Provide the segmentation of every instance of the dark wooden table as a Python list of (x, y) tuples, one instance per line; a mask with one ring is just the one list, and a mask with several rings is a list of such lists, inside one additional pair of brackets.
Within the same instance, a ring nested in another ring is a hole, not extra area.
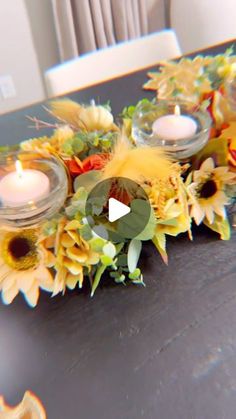
[[(28, 388), (34, 391), (44, 403), (49, 418), (58, 419), (236, 419), (236, 233), (228, 243), (221, 240), (204, 228), (194, 232), (194, 241), (190, 242), (185, 235), (168, 240), (169, 266), (165, 266), (150, 243), (145, 246), (142, 257), (146, 288), (135, 286), (104, 286), (96, 292), (95, 298), (90, 298), (88, 289), (78, 292), (67, 292), (65, 297), (58, 296), (52, 299), (42, 292), (38, 306), (34, 309), (28, 308), (20, 295), (11, 306), (0, 305), (0, 391), (10, 403), (17, 403)], [(153, 94), (142, 91), (141, 87), (146, 78), (146, 71), (142, 71), (75, 93), (70, 97), (86, 103), (92, 98), (102, 103), (110, 99), (115, 115), (126, 105)], [(46, 113), (38, 105), (0, 117), (0, 144), (13, 143), (34, 136), (36, 131), (28, 129), (25, 114), (45, 119)], [(208, 50), (212, 53), (225, 52), (225, 44)]]

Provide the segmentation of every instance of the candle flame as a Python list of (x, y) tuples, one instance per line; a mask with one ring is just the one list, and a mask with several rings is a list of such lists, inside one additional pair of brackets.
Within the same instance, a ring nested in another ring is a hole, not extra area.
[(175, 105), (174, 112), (175, 115), (177, 116), (181, 115), (180, 105), (179, 107), (179, 105)]
[(22, 177), (23, 173), (22, 163), (18, 160), (17, 160), (15, 164), (16, 170), (17, 173), (20, 178)]

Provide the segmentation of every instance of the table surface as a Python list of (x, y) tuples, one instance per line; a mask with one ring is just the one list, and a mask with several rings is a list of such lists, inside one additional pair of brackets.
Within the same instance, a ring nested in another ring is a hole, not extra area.
[[(194, 241), (190, 242), (186, 235), (168, 240), (169, 266), (164, 265), (151, 243), (146, 244), (142, 256), (142, 262), (146, 287), (104, 284), (91, 300), (88, 288), (81, 291), (67, 292), (64, 297), (58, 296), (52, 299), (48, 294), (42, 293), (37, 307), (31, 310), (19, 295), (11, 306), (0, 305), (0, 392), (10, 404), (17, 403), (22, 397), (25, 390), (30, 389), (38, 395), (45, 405), (49, 418), (56, 419), (217, 419), (236, 419), (236, 254), (235, 250), (236, 234), (232, 234), (231, 242), (218, 241), (218, 237), (204, 228), (194, 232)], [(110, 100), (114, 113), (118, 114), (124, 106), (136, 102), (143, 97), (154, 97), (153, 93), (142, 91), (141, 87), (147, 78), (144, 70), (74, 93), (70, 97), (82, 102), (87, 102), (92, 98), (101, 103)], [(46, 115), (40, 104), (0, 117), (0, 144), (13, 143), (37, 135), (33, 129), (29, 129), (25, 114), (45, 119)], [(207, 51), (214, 54), (225, 51), (227, 45), (220, 45)]]

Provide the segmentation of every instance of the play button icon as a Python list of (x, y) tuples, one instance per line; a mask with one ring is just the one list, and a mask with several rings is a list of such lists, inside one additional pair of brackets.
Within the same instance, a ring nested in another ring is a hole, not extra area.
[(117, 243), (129, 239), (137, 238), (145, 229), (150, 220), (151, 208), (149, 200), (143, 188), (135, 182), (126, 178), (118, 177), (116, 178), (110, 178), (98, 183), (90, 192), (87, 198), (85, 210), (87, 222), (95, 234), (105, 239)]
[(129, 206), (126, 205), (114, 198), (109, 198), (108, 205), (108, 219), (110, 222), (114, 222), (126, 215), (130, 213), (131, 210)]

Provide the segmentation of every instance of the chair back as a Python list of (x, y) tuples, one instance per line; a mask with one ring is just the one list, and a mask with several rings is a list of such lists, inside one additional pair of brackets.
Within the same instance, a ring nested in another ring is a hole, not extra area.
[(151, 34), (137, 39), (121, 43), (93, 52), (87, 54), (54, 67), (46, 71), (45, 76), (47, 90), (49, 97), (54, 97), (60, 95), (102, 82), (137, 70), (157, 64), (159, 60), (164, 60), (173, 58), (182, 54), (174, 31), (170, 30), (165, 30), (160, 32)]

